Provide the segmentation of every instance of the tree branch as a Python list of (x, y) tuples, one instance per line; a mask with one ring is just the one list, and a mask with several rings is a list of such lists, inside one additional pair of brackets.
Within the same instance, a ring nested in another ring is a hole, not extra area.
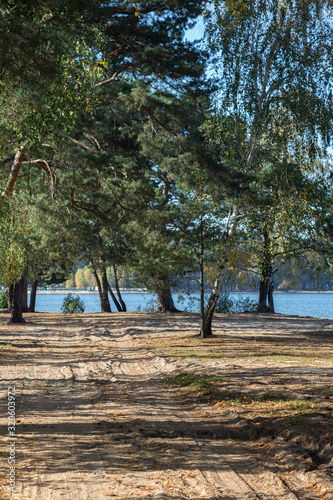
[(106, 151), (103, 151), (100, 145), (100, 144), (96, 138), (92, 135), (90, 135), (90, 136), (98, 148), (101, 153), (103, 153)]
[[(13, 164), (11, 170), (10, 175), (4, 190), (1, 194), (1, 197), (3, 200), (11, 194), (14, 188), (18, 176), (22, 166), (24, 162), (23, 159), (25, 154), (26, 148), (26, 144), (28, 143), (24, 143), (16, 154), (14, 158)], [(0, 208), (2, 205), (2, 203), (0, 203)]]
[(6, 164), (14, 161), (15, 157), (15, 155), (10, 157), (9, 157), (1, 161), (3, 162), (0, 163)]
[(150, 109), (145, 106), (141, 106), (142, 109), (147, 113), (150, 118), (154, 121), (161, 127), (168, 132), (174, 137), (178, 137), (178, 133), (177, 133), (171, 129), (171, 128), (166, 125), (165, 125), (157, 119)]
[(126, 64), (124, 64), (122, 68), (121, 68), (117, 71), (108, 79), (98, 83), (98, 84), (95, 85), (95, 88), (103, 86), (111, 83), (126, 69), (132, 64), (128, 63)]
[(86, 150), (93, 154), (98, 154), (100, 153), (96, 151), (89, 147), (74, 139), (68, 136), (66, 136), (70, 141)]

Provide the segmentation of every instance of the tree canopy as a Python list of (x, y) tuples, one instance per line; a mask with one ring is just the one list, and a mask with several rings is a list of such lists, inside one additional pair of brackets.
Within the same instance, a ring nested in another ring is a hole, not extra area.
[[(273, 284), (274, 260), (316, 251), (330, 260), (332, 247), (323, 243), (331, 228), (330, 160), (327, 148), (332, 128), (332, 48), (331, 3), (321, 1), (273, 0), (204, 2), (164, 0), (108, 2), (93, 0), (7, 2), (0, 4), (0, 23), (4, 39), (0, 49), (0, 140), (1, 280), (6, 286), (21, 286), (24, 280), (48, 275), (70, 281), (71, 272), (76, 273), (78, 284), (96, 282), (103, 312), (110, 312), (109, 294), (119, 312), (125, 309), (119, 288), (118, 269), (129, 269), (136, 281), (157, 293), (160, 310), (175, 310), (171, 288), (194, 273), (201, 273), (202, 336), (211, 336), (213, 315), (227, 272), (249, 254), (248, 266), (258, 272), (263, 288)], [(204, 17), (205, 33), (201, 44), (186, 41), (186, 30), (194, 26), (200, 15)], [(205, 311), (203, 307), (204, 269), (216, 270), (215, 283)], [(41, 260), (41, 248), (48, 258)]]

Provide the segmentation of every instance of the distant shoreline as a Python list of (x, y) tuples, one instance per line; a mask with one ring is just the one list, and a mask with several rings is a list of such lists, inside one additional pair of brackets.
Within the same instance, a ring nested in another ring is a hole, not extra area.
[[(44, 294), (65, 294), (65, 295), (70, 293), (75, 294), (98, 294), (98, 291), (94, 290), (83, 290), (69, 289), (67, 290), (38, 290), (37, 292), (39, 295)], [(333, 294), (333, 291), (274, 291), (274, 295), (277, 294)], [(141, 294), (154, 295), (154, 293), (146, 290), (121, 290), (121, 294)], [(260, 292), (250, 291), (228, 291), (222, 293), (233, 294), (257, 294)], [(176, 294), (182, 294), (187, 292), (178, 291), (172, 293)], [(198, 294), (201, 292), (190, 292)], [(207, 291), (206, 294), (210, 294), (210, 291)], [(28, 292), (30, 295), (30, 290)]]
[[(37, 290), (37, 294), (70, 294), (68, 293), (77, 294), (95, 294), (99, 295), (97, 290), (81, 290), (71, 289), (67, 289), (65, 290)], [(136, 294), (149, 294), (151, 293), (145, 290), (121, 290), (122, 295), (123, 294), (127, 293)], [(30, 294), (30, 290), (28, 290), (29, 295)]]

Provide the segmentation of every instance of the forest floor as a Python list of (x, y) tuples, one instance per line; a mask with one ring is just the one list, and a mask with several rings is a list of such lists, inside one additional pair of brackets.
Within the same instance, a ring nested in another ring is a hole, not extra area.
[[(216, 315), (213, 338), (203, 340), (198, 336), (199, 316), (194, 314), (177, 314), (137, 313), (72, 315), (36, 313), (26, 315), (26, 325), (8, 325), (8, 314), (0, 314), (0, 394), (2, 446), (0, 450), (0, 498), (35, 500), (95, 500), (107, 498), (148, 500), (187, 499), (229, 500), (234, 499), (333, 499), (333, 321), (277, 315)], [(15, 436), (8, 436), (8, 387), (15, 387), (16, 419)], [(15, 493), (9, 493), (9, 458), (15, 452)]]

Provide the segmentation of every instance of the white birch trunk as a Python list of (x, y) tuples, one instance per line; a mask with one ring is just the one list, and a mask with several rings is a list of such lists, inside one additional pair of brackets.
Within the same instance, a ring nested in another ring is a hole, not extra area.
[(236, 231), (239, 220), (240, 206), (234, 205), (229, 227), (227, 230), (227, 240), (225, 248), (219, 264), (218, 275), (215, 281), (214, 286), (207, 305), (202, 323), (201, 336), (203, 339), (212, 335), (211, 325), (214, 312), (220, 295), (225, 273), (227, 269), (229, 256), (232, 246), (231, 240)]

